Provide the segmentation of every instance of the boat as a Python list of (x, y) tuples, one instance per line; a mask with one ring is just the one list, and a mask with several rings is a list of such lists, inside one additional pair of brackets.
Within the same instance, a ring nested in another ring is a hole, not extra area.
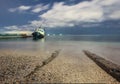
[(45, 29), (41, 27), (37, 27), (39, 28), (36, 28), (34, 32), (32, 33), (33, 39), (40, 39), (45, 37)]

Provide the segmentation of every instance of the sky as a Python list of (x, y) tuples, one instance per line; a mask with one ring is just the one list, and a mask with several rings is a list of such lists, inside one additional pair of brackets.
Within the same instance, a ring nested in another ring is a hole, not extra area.
[(42, 26), (46, 28), (47, 32), (52, 34), (53, 33), (57, 34), (61, 33), (68, 34), (94, 34), (101, 34), (99, 33), (106, 34), (120, 34), (120, 0), (1, 0), (0, 3), (0, 32), (8, 32), (27, 31), (32, 31), (37, 27), (39, 27), (42, 23)]

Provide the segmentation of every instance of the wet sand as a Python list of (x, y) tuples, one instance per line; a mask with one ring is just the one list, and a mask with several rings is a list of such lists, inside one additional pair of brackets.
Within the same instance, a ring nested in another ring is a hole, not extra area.
[[(52, 56), (59, 47), (58, 45), (58, 48), (54, 48), (50, 49), (49, 47), (49, 52), (44, 50), (39, 50), (39, 53), (34, 52), (30, 51), (26, 51), (14, 50), (1, 49), (0, 52), (0, 65), (1, 63), (0, 70), (0, 84), (17, 82), (20, 83), (60, 83), (100, 83), (115, 84), (119, 84), (119, 82), (111, 76), (108, 74), (98, 66), (81, 51), (74, 50), (74, 48), (70, 49), (65, 49), (65, 48), (60, 50), (58, 55), (53, 59), (51, 59)], [(38, 67), (41, 66), (44, 64), (44, 66), (42, 67)], [(30, 75), (28, 75), (32, 72), (34, 72)], [(44, 62), (49, 61), (46, 63)], [(47, 60), (50, 59), (50, 61)], [(38, 70), (35, 70), (36, 69)]]

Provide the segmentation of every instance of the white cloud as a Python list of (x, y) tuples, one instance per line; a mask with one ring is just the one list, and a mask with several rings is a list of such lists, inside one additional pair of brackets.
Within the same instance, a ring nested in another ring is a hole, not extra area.
[(10, 8), (9, 10), (10, 12), (14, 12), (19, 11), (17, 12), (25, 11), (29, 10), (34, 13), (38, 13), (44, 10), (47, 10), (49, 8), (49, 4), (46, 5), (40, 4), (33, 6), (26, 6), (22, 5), (18, 7), (14, 8)]
[[(95, 24), (99, 25), (99, 21), (100, 22), (107, 20), (113, 20), (113, 19), (115, 20), (120, 19), (120, 0), (94, 0), (90, 1), (84, 1), (77, 4), (71, 5), (66, 5), (64, 2), (54, 3), (53, 7), (49, 10), (41, 15), (39, 15), (40, 20), (29, 21), (29, 24), (22, 26), (19, 27), (23, 28), (24, 26), (24, 29), (28, 29), (30, 28), (31, 30), (42, 24), (46, 27), (71, 27), (76, 25), (91, 26), (96, 26)], [(38, 13), (43, 10), (45, 10), (49, 8), (49, 5), (44, 5), (44, 6), (41, 4), (37, 4), (39, 5), (33, 6), (30, 8), (30, 11), (34, 13)], [(92, 24), (93, 22), (93, 25), (89, 25), (85, 23), (87, 23)], [(10, 10), (13, 11), (15, 10)], [(22, 8), (24, 8), (23, 6)], [(45, 20), (45, 24), (44, 22)]]
[(109, 17), (112, 19), (120, 19), (120, 11), (116, 11), (111, 14), (110, 15)]
[(64, 5), (64, 3), (63, 2), (59, 3), (55, 3), (52, 9), (42, 15), (38, 16), (41, 18), (45, 19), (46, 22), (49, 27), (53, 27), (60, 26), (58, 27), (67, 26), (71, 26), (71, 23), (73, 27), (75, 24), (79, 24), (81, 22), (94, 22), (98, 21), (97, 22), (102, 20), (103, 18), (102, 19), (103, 15), (103, 12), (100, 11), (102, 11), (101, 7), (97, 6), (96, 7), (92, 6), (93, 4), (93, 2), (90, 2), (92, 3), (85, 1), (87, 2), (80, 3), (72, 6)]
[(17, 11), (16, 10), (16, 8), (11, 8), (9, 9), (8, 10), (8, 11), (13, 12)]
[(34, 30), (32, 29), (36, 26), (33, 27), (32, 25), (28, 24), (20, 26), (17, 25), (7, 26), (4, 27), (5, 30), (10, 31), (25, 31)]
[(18, 12), (25, 11), (26, 11), (30, 9), (32, 7), (30, 6), (26, 6), (22, 5), (16, 8), (10, 8), (9, 11), (11, 12), (20, 11)]
[(49, 8), (49, 4), (44, 6), (45, 5), (39, 4), (35, 6), (34, 6), (32, 10), (30, 10), (34, 13), (38, 13), (43, 10), (45, 10)]
[(22, 6), (18, 7), (18, 10), (22, 11), (27, 10), (28, 10), (32, 7), (28, 6)]
[[(77, 24), (85, 23), (86, 22), (90, 23), (94, 22), (95, 23), (107, 20), (114, 19), (120, 19), (120, 11), (119, 13), (120, 9), (119, 10), (120, 6), (120, 1), (118, 0), (94, 0), (90, 1), (84, 1), (80, 3), (73, 5), (65, 5), (64, 2), (56, 3), (53, 5), (52, 9), (41, 15), (38, 16), (43, 19), (44, 20), (45, 20), (47, 28), (48, 27), (56, 27), (71, 26), (72, 23), (72, 27), (73, 26)], [(37, 23), (41, 23), (41, 21), (33, 21)], [(33, 24), (33, 22), (30, 23)]]
[(17, 30), (18, 28), (18, 26), (14, 25), (12, 26), (3, 27), (5, 28), (3, 29), (12, 30)]
[(33, 33), (30, 31), (18, 31), (14, 30), (12, 31), (6, 31), (3, 33), (12, 34), (24, 34), (31, 35)]
[[(99, 0), (99, 2), (98, 2), (100, 5), (102, 5), (102, 6), (110, 6), (119, 3), (120, 4), (119, 0)], [(96, 0), (96, 3), (98, 0)], [(100, 2), (100, 3), (99, 3)]]

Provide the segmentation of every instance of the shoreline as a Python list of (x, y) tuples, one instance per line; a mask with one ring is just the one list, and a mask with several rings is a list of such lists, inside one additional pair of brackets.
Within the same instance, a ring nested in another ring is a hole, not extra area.
[(81, 51), (78, 50), (78, 51), (72, 49), (68, 49), (62, 50), (57, 48), (55, 49), (50, 49), (48, 54), (48, 52), (41, 50), (40, 50), (36, 52), (27, 51), (11, 50), (0, 50), (1, 55), (0, 56), (0, 65), (1, 63), (0, 70), (0, 83), (2, 84), (9, 83), (7, 84), (18, 83), (32, 83), (30, 84), (39, 83), (97, 83), (95, 84), (101, 83), (110, 84), (108, 83), (115, 84), (119, 84), (118, 81), (108, 74), (97, 65), (91, 60)]
[(100, 67), (109, 74), (113, 77), (120, 82), (120, 66), (109, 61), (95, 54), (90, 52), (90, 51), (85, 50), (83, 51), (87, 56), (88, 57), (92, 60)]
[(29, 38), (33, 36), (0, 36), (0, 39), (6, 39), (19, 38)]

